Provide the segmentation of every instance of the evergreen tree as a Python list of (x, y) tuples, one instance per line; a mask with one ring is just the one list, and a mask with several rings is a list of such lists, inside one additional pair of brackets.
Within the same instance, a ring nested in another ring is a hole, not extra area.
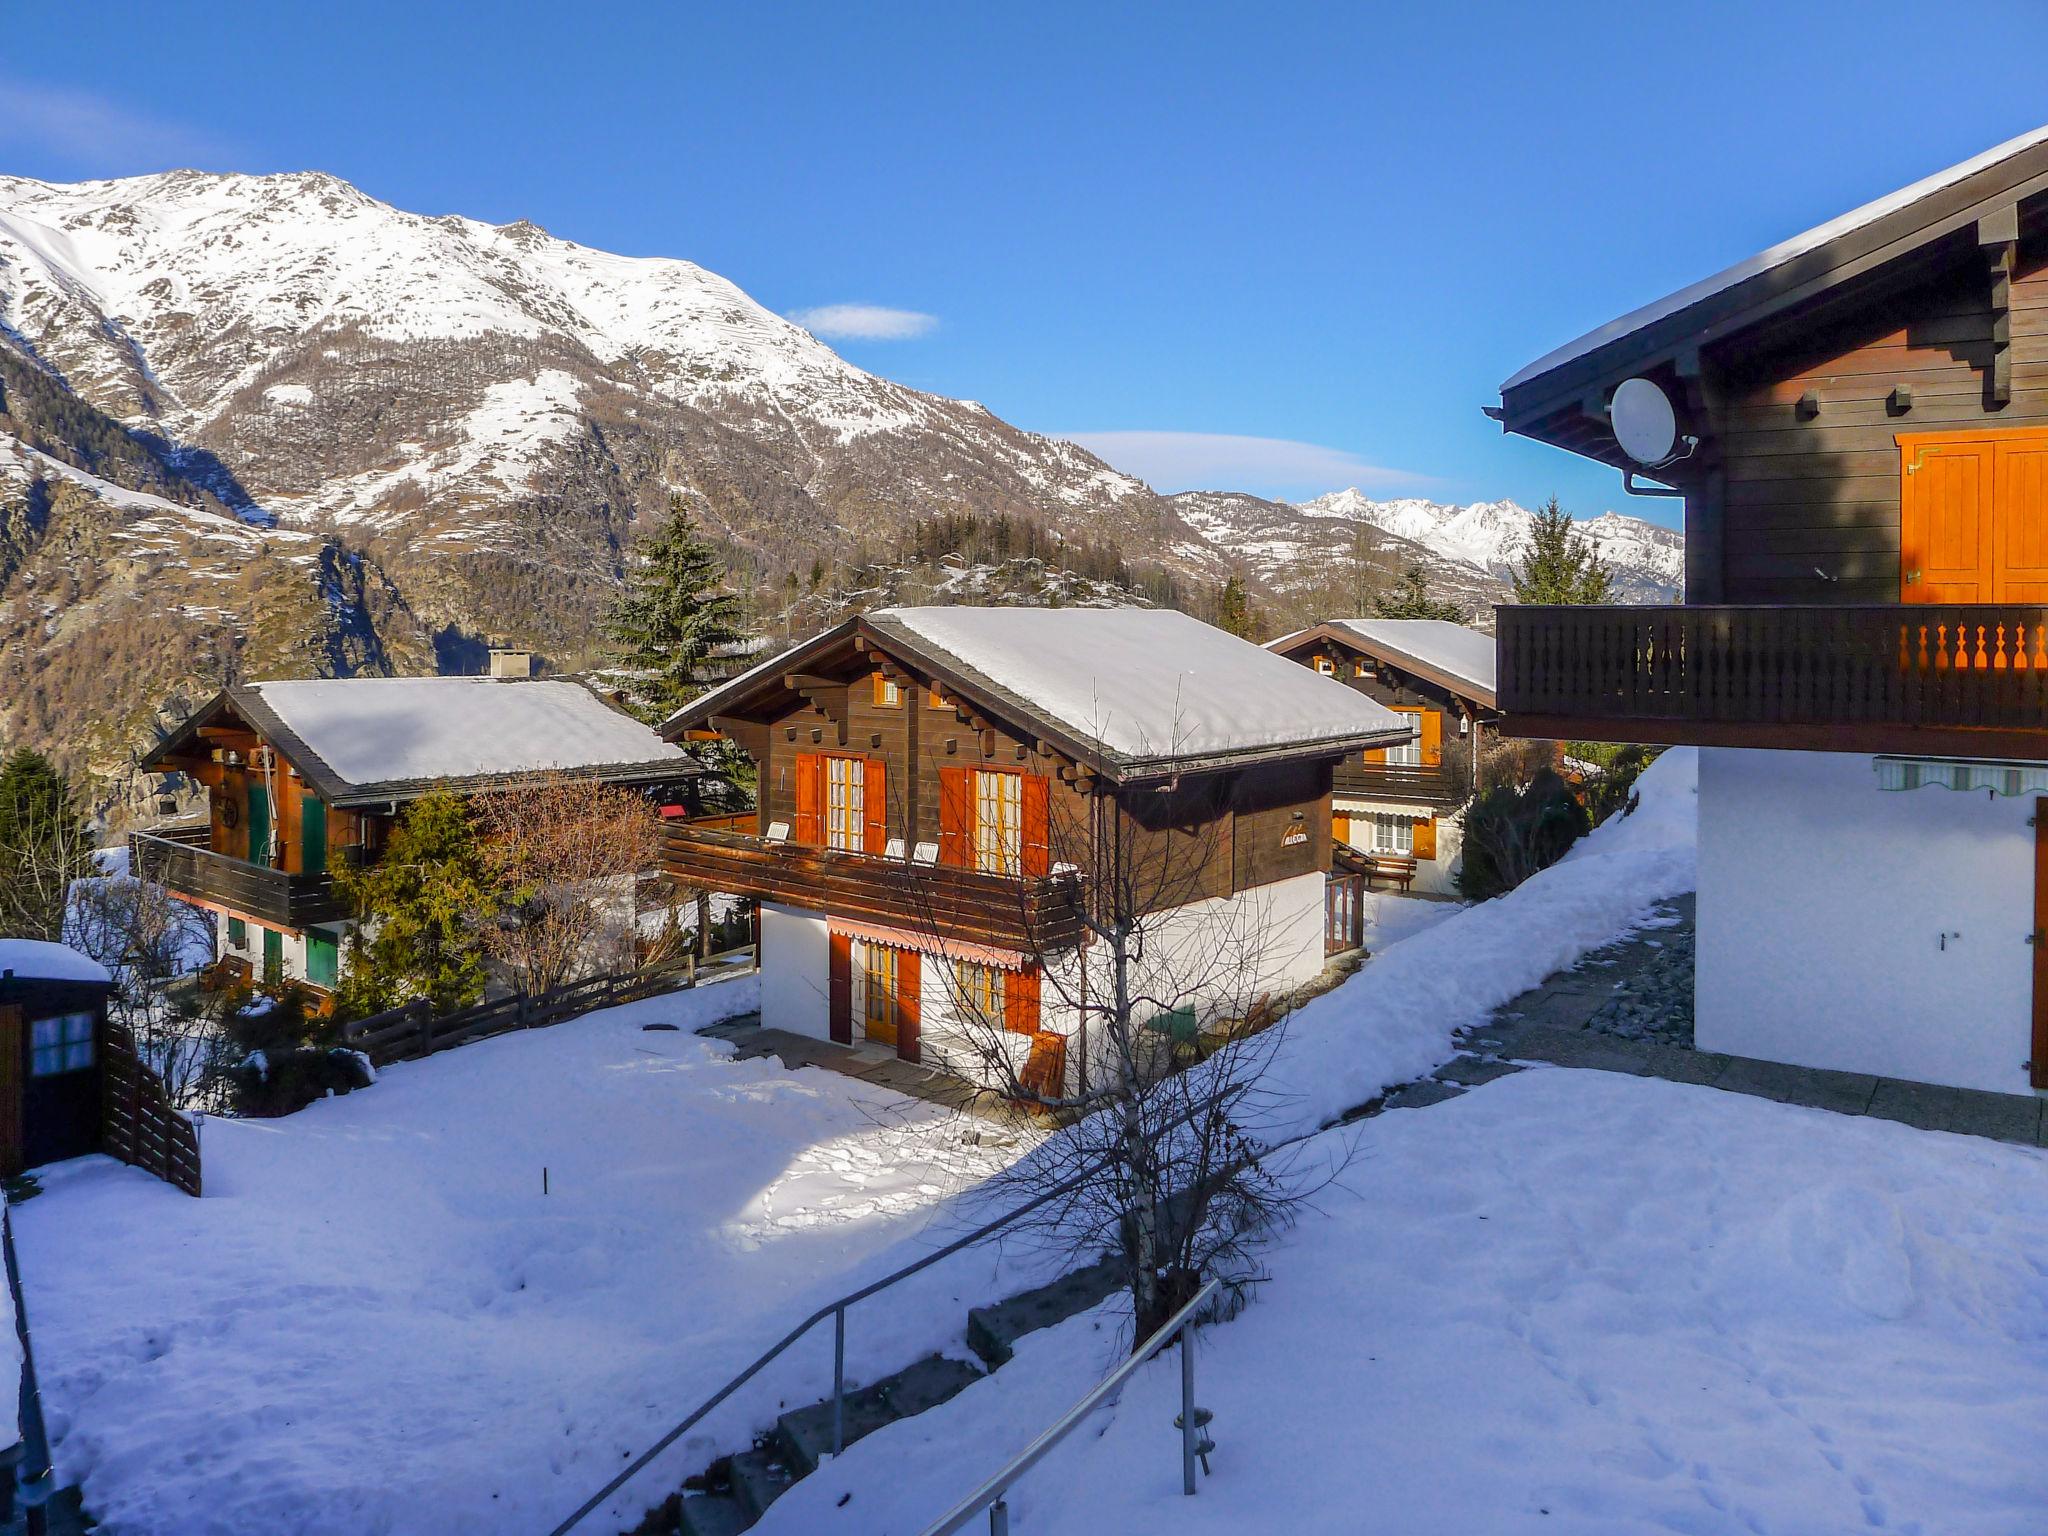
[(400, 818), (380, 859), (364, 867), (341, 865), (335, 872), (336, 886), (358, 920), (338, 998), (345, 1016), (361, 1016), (422, 998), (441, 1012), (478, 1000), (485, 986), (485, 965), (482, 928), (495, 917), (498, 901), (466, 808), (452, 793), (438, 789), (413, 802)]
[(16, 749), (0, 765), (0, 935), (62, 941), (71, 882), (93, 872), (93, 841), (90, 827), (78, 809), (68, 780), (46, 756), (27, 748)]
[(1391, 619), (1434, 619), (1464, 624), (1468, 617), (1467, 610), (1453, 601), (1435, 599), (1431, 593), (1427, 573), (1418, 565), (1410, 564), (1404, 568), (1402, 575), (1392, 589), (1375, 599), (1372, 606), (1374, 616)]
[(1218, 590), (1216, 601), (1216, 626), (1239, 638), (1248, 639), (1252, 637), (1256, 624), (1245, 583), (1239, 574), (1232, 573)]
[(679, 500), (672, 502), (668, 523), (648, 540), (604, 626), (618, 665), (636, 674), (627, 690), (636, 714), (656, 725), (680, 708), (714, 680), (713, 652), (744, 639), (739, 598), (725, 587), (726, 569), (710, 545), (700, 536)]
[(1510, 571), (1516, 603), (1580, 605), (1605, 603), (1613, 599), (1613, 577), (1589, 541), (1574, 531), (1573, 521), (1554, 495), (1534, 515), (1529, 548), (1520, 567)]

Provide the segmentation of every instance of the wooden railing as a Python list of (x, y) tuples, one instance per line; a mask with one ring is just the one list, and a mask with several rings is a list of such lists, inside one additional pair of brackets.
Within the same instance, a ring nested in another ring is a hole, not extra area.
[(202, 1173), (198, 1134), (192, 1119), (172, 1105), (156, 1072), (142, 1061), (127, 1026), (110, 1022), (105, 1029), (101, 1150), (120, 1161), (151, 1173), (195, 1197), (202, 1195)]
[(1069, 876), (1023, 879), (845, 851), (808, 847), (686, 823), (665, 828), (663, 871), (683, 885), (758, 898), (936, 937), (963, 939), (1018, 951), (1062, 948), (1080, 941), (1079, 883)]
[(2048, 608), (1994, 605), (1555, 607), (1503, 605), (1497, 609), (1499, 696), (1507, 735), (1857, 751), (1923, 751), (1980, 756), (2048, 755)]
[(1422, 802), (1445, 808), (1462, 804), (1471, 794), (1471, 775), (1461, 759), (1454, 763), (1452, 754), (1470, 751), (1464, 743), (1444, 746), (1445, 763), (1434, 767), (1399, 764), (1360, 763), (1355, 755), (1335, 769), (1333, 787), (1336, 794), (1368, 799)]
[[(131, 873), (177, 893), (277, 927), (298, 929), (310, 924), (340, 920), (348, 915), (328, 874), (293, 874), (153, 834), (135, 833), (130, 835)], [(330, 850), (330, 858), (350, 857), (352, 850)]]

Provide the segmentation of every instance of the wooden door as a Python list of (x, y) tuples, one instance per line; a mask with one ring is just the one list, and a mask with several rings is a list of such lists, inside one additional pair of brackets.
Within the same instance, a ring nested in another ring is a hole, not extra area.
[(23, 1170), (23, 1137), (24, 1061), (25, 1051), (23, 1009), (17, 1005), (0, 1006), (0, 1176), (12, 1177)]
[(1995, 536), (1994, 601), (2009, 603), (2048, 603), (2048, 434), (2028, 432), (1994, 440)]
[(1995, 446), (1991, 440), (1913, 437), (1901, 439), (1901, 601), (1907, 603), (1970, 603), (1994, 601), (1993, 495)]

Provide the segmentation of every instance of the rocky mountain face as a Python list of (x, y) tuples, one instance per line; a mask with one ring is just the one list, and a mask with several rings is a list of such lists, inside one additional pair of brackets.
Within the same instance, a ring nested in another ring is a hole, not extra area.
[[(1475, 624), (1491, 628), (1491, 605), (1510, 599), (1509, 574), (1528, 546), (1533, 514), (1510, 500), (1458, 506), (1419, 499), (1374, 500), (1351, 488), (1295, 505), (1236, 493), (1188, 492), (1171, 497), (1186, 520), (1212, 544), (1241, 560), (1288, 618), (1361, 611), (1372, 592), (1409, 564), (1426, 570), (1436, 593), (1468, 606)], [(1618, 597), (1629, 602), (1675, 602), (1682, 583), (1684, 541), (1676, 530), (1609, 512), (1576, 524), (1615, 575)]]
[[(595, 630), (638, 532), (683, 504), (720, 544), (764, 626), (787, 629), (880, 594), (1039, 601), (1186, 600), (1241, 569), (1276, 622), (1347, 607), (1327, 588), (1344, 552), (1372, 540), (1381, 568), (1430, 560), (1447, 593), (1491, 601), (1520, 508), (1369, 502), (1352, 491), (1297, 507), (1228, 493), (1165, 497), (1071, 444), (1013, 428), (978, 404), (917, 392), (865, 373), (722, 278), (683, 260), (623, 258), (554, 238), (535, 226), (405, 214), (321, 173), (261, 177), (179, 173), (65, 185), (0, 176), (0, 745), (39, 744), (100, 780), (108, 805), (133, 792), (133, 754), (223, 681), (269, 676), (477, 670), (487, 643), (518, 643), (565, 670), (597, 662)], [(948, 518), (1057, 533), (1053, 554), (1017, 540), (952, 557), (924, 535)], [(1588, 524), (1640, 567), (1644, 595), (1673, 535), (1618, 517)], [(1070, 564), (1082, 548), (1129, 559), (1128, 571)]]

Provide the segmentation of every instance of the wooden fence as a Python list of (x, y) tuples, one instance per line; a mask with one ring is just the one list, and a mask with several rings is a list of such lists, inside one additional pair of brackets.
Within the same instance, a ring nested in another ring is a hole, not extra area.
[(172, 1104), (156, 1072), (141, 1060), (131, 1033), (125, 1025), (109, 1021), (105, 1031), (101, 1150), (123, 1162), (148, 1171), (197, 1198), (202, 1192), (201, 1160), (198, 1134), (194, 1121)]
[(546, 1026), (585, 1013), (695, 986), (700, 981), (754, 965), (757, 951), (751, 946), (699, 960), (692, 957), (630, 972), (577, 980), (535, 995), (521, 993), (436, 1015), (429, 1004), (419, 1000), (342, 1026), (345, 1046), (364, 1052), (375, 1066), (418, 1058), (500, 1033)]

